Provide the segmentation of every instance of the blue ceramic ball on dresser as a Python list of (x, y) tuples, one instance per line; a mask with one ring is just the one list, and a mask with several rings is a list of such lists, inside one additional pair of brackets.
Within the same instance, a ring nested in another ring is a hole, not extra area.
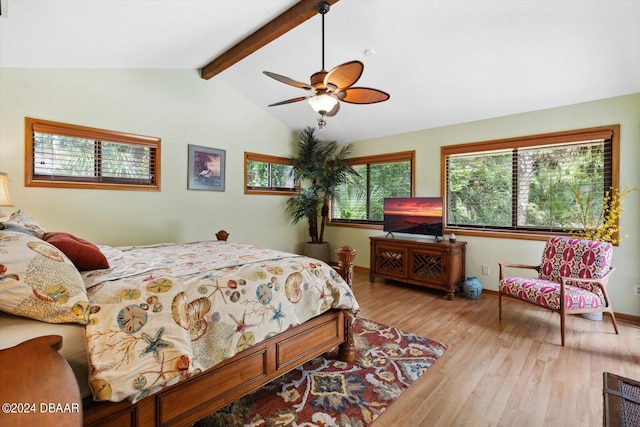
[(475, 300), (479, 299), (481, 293), (483, 288), (479, 280), (475, 276), (470, 276), (464, 281), (462, 286), (465, 297), (469, 299)]

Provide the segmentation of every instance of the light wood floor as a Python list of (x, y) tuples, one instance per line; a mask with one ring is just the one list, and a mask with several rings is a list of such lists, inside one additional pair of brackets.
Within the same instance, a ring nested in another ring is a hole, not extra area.
[(444, 299), (442, 292), (377, 279), (372, 285), (366, 272), (356, 270), (353, 289), (361, 308), (360, 316), (447, 344), (449, 348), (442, 357), (375, 422), (374, 426), (601, 426), (603, 413), (602, 376), (605, 371), (636, 379), (640, 379), (640, 326), (618, 320), (620, 335), (615, 334), (609, 317), (605, 315), (603, 321), (594, 321), (571, 315), (567, 322), (566, 346), (560, 346), (560, 319), (558, 314), (515, 300), (505, 300), (503, 307), (503, 321), (498, 320), (498, 295), (483, 292), (479, 300), (469, 300), (458, 294), (452, 301)]

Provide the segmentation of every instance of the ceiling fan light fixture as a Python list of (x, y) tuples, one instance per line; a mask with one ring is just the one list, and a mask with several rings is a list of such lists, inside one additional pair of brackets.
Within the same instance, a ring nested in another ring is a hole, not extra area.
[(309, 103), (315, 111), (321, 115), (325, 115), (326, 113), (330, 111), (338, 104), (338, 100), (336, 96), (332, 94), (325, 93), (321, 93), (308, 99)]

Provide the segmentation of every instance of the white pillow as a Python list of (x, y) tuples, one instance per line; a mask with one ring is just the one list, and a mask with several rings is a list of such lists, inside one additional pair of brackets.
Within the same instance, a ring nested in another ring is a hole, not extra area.
[(47, 231), (41, 224), (32, 218), (27, 214), (24, 211), (18, 210), (11, 215), (8, 221), (3, 224), (9, 229), (14, 229), (18, 231), (23, 231), (28, 232), (32, 234), (40, 239), (43, 239), (44, 235)]
[(31, 234), (10, 229), (0, 231), (0, 310), (9, 313), (51, 323), (75, 323), (86, 324), (88, 320), (89, 301), (81, 275), (73, 264), (60, 250)]

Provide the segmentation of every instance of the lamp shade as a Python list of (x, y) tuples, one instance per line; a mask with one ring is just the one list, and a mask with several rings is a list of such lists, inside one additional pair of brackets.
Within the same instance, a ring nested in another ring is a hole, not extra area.
[[(7, 173), (0, 172), (0, 207), (9, 207), (14, 206), (10, 198), (8, 187), (9, 178)], [(0, 208), (0, 218), (5, 216)]]

